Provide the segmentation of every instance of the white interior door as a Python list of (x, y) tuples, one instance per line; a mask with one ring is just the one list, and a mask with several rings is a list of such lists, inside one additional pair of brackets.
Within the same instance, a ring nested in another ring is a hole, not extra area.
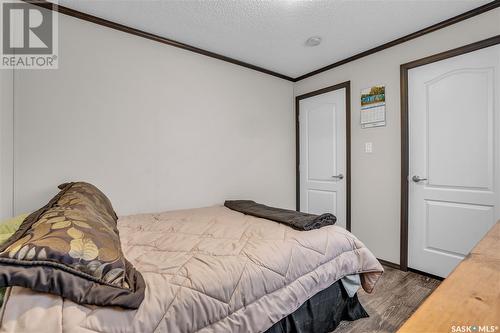
[(409, 254), (408, 261), (409, 267), (440, 276), (445, 278), (500, 217), (500, 114), (499, 110), (500, 80), (500, 45), (498, 45), (408, 70), (409, 137), (409, 235)]
[(300, 211), (316, 214), (331, 213), (337, 217), (337, 224), (346, 228), (346, 98), (346, 88), (337, 90), (300, 100), (299, 109), (299, 119), (300, 161), (299, 165), (300, 179)]

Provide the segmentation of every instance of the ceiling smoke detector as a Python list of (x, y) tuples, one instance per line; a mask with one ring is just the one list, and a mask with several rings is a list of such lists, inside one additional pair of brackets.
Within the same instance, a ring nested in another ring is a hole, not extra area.
[(322, 38), (318, 36), (315, 36), (308, 38), (305, 43), (306, 46), (312, 47), (317, 46), (321, 43), (322, 39)]

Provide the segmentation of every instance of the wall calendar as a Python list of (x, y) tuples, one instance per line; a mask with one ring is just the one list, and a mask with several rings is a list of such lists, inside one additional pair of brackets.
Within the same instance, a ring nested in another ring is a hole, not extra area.
[(386, 125), (385, 94), (385, 86), (381, 85), (377, 85), (370, 88), (364, 89), (361, 92), (361, 112), (360, 123), (362, 128), (366, 128), (377, 127)]

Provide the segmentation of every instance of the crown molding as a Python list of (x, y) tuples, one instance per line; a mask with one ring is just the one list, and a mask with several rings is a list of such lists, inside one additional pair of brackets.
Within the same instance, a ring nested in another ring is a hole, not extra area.
[(235, 59), (190, 45), (157, 35), (101, 18), (93, 15), (88, 14), (44, 0), (21, 0), (21, 1), (63, 14), (113, 29), (151, 40), (168, 45), (196, 53), (230, 63), (250, 69), (293, 82), (293, 78), (258, 66)]

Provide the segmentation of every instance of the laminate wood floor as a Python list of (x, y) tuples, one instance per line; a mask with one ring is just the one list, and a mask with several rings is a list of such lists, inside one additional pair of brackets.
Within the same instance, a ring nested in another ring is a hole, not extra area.
[(434, 289), (439, 285), (440, 281), (411, 272), (403, 272), (399, 270), (384, 266), (385, 271), (372, 294), (368, 294), (361, 290), (358, 294), (361, 303), (370, 316), (353, 322), (343, 321), (334, 332), (337, 333), (389, 333), (396, 332), (399, 328)]

